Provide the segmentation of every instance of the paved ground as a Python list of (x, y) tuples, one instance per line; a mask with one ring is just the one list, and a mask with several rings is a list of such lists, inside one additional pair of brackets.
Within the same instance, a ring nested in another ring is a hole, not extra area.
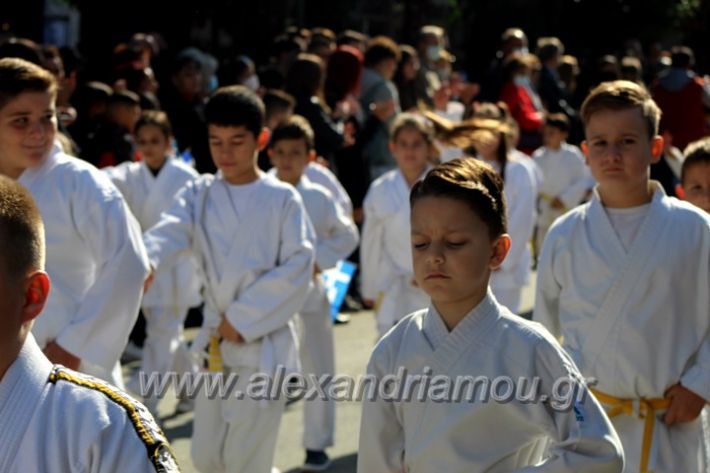
[[(362, 312), (353, 315), (350, 324), (335, 326), (336, 356), (337, 373), (349, 375), (355, 378), (364, 373), (370, 351), (375, 341), (376, 332), (374, 319), (371, 312)], [(346, 402), (336, 405), (336, 435), (335, 446), (327, 451), (333, 460), (333, 467), (327, 471), (333, 473), (355, 473), (360, 415), (360, 402)], [(285, 473), (295, 473), (300, 471), (305, 452), (301, 448), (303, 405), (302, 401), (287, 407), (281, 424), (275, 457), (275, 465)], [(188, 473), (196, 472), (189, 455), (192, 413), (175, 416), (170, 416), (175, 404), (174, 398), (167, 397), (162, 403), (160, 409), (165, 431), (171, 442), (183, 472)], [(531, 310), (532, 305), (532, 288), (526, 288), (523, 299), (523, 312)]]

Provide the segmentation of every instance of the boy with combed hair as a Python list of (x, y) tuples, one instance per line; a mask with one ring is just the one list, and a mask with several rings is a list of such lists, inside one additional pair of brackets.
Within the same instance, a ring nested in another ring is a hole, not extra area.
[(596, 379), (595, 395), (605, 405), (623, 444), (627, 462), (625, 472), (650, 471), (661, 473), (706, 471), (706, 433), (700, 414), (710, 396), (710, 291), (710, 218), (689, 204), (666, 196), (660, 184), (649, 180), (649, 168), (663, 153), (663, 138), (657, 134), (660, 111), (644, 88), (627, 80), (602, 83), (586, 98), (581, 111), (587, 139), (581, 145), (592, 173), (598, 183), (591, 201), (571, 211), (553, 223), (544, 244), (539, 264), (534, 319), (543, 323), (555, 336), (559, 336), (585, 377)]

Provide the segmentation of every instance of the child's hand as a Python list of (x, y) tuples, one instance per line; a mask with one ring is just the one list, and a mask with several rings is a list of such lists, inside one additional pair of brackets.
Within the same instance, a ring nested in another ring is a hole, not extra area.
[(60, 364), (72, 370), (78, 370), (81, 360), (77, 357), (63, 349), (61, 346), (54, 341), (50, 341), (46, 346), (43, 351), (46, 357), (54, 364)]
[(155, 271), (152, 267), (151, 270), (144, 282), (143, 289), (144, 293), (148, 292), (154, 281), (155, 275)]
[(239, 331), (234, 328), (224, 316), (218, 328), (218, 333), (220, 337), (233, 343), (240, 343), (245, 342)]
[(699, 396), (690, 390), (677, 383), (669, 388), (664, 396), (672, 401), (664, 417), (664, 421), (668, 426), (678, 423), (690, 422), (696, 419), (700, 414), (706, 403), (705, 399)]

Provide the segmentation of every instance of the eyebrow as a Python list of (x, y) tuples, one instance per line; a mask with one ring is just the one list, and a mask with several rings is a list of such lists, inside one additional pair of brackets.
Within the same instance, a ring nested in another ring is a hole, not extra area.
[[(11, 117), (15, 117), (28, 116), (32, 114), (33, 113), (29, 111), (25, 111), (21, 110), (22, 111), (18, 111), (9, 113), (10, 118)], [(42, 113), (55, 113), (55, 109), (47, 109)]]
[[(448, 235), (454, 233), (469, 233), (470, 230), (468, 230), (461, 228), (453, 228), (449, 229), (445, 229), (442, 233), (446, 235)], [(411, 235), (423, 235), (427, 232), (421, 231), (417, 231), (413, 229), (410, 231)]]
[(233, 139), (237, 138), (240, 139), (246, 137), (247, 133), (238, 133), (225, 137), (210, 134), (209, 137), (211, 139), (223, 139), (221, 138), (228, 139)]
[[(638, 137), (640, 133), (632, 132), (625, 132), (620, 136), (625, 137), (629, 136)], [(597, 135), (593, 135), (589, 138), (590, 140), (595, 139), (604, 138), (607, 136), (603, 134), (595, 134)]]

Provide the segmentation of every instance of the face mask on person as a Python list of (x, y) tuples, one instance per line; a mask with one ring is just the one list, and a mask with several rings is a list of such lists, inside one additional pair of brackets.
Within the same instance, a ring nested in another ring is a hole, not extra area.
[(530, 77), (526, 75), (516, 75), (513, 80), (514, 84), (517, 86), (523, 87), (527, 87), (530, 85), (531, 81), (530, 82)]
[(255, 92), (259, 89), (260, 85), (260, 82), (258, 77), (257, 74), (253, 74), (242, 84), (251, 90)]
[(427, 49), (427, 57), (429, 61), (434, 62), (438, 61), (441, 57), (441, 51), (444, 49), (439, 45), (432, 45), (434, 46), (429, 46)]

